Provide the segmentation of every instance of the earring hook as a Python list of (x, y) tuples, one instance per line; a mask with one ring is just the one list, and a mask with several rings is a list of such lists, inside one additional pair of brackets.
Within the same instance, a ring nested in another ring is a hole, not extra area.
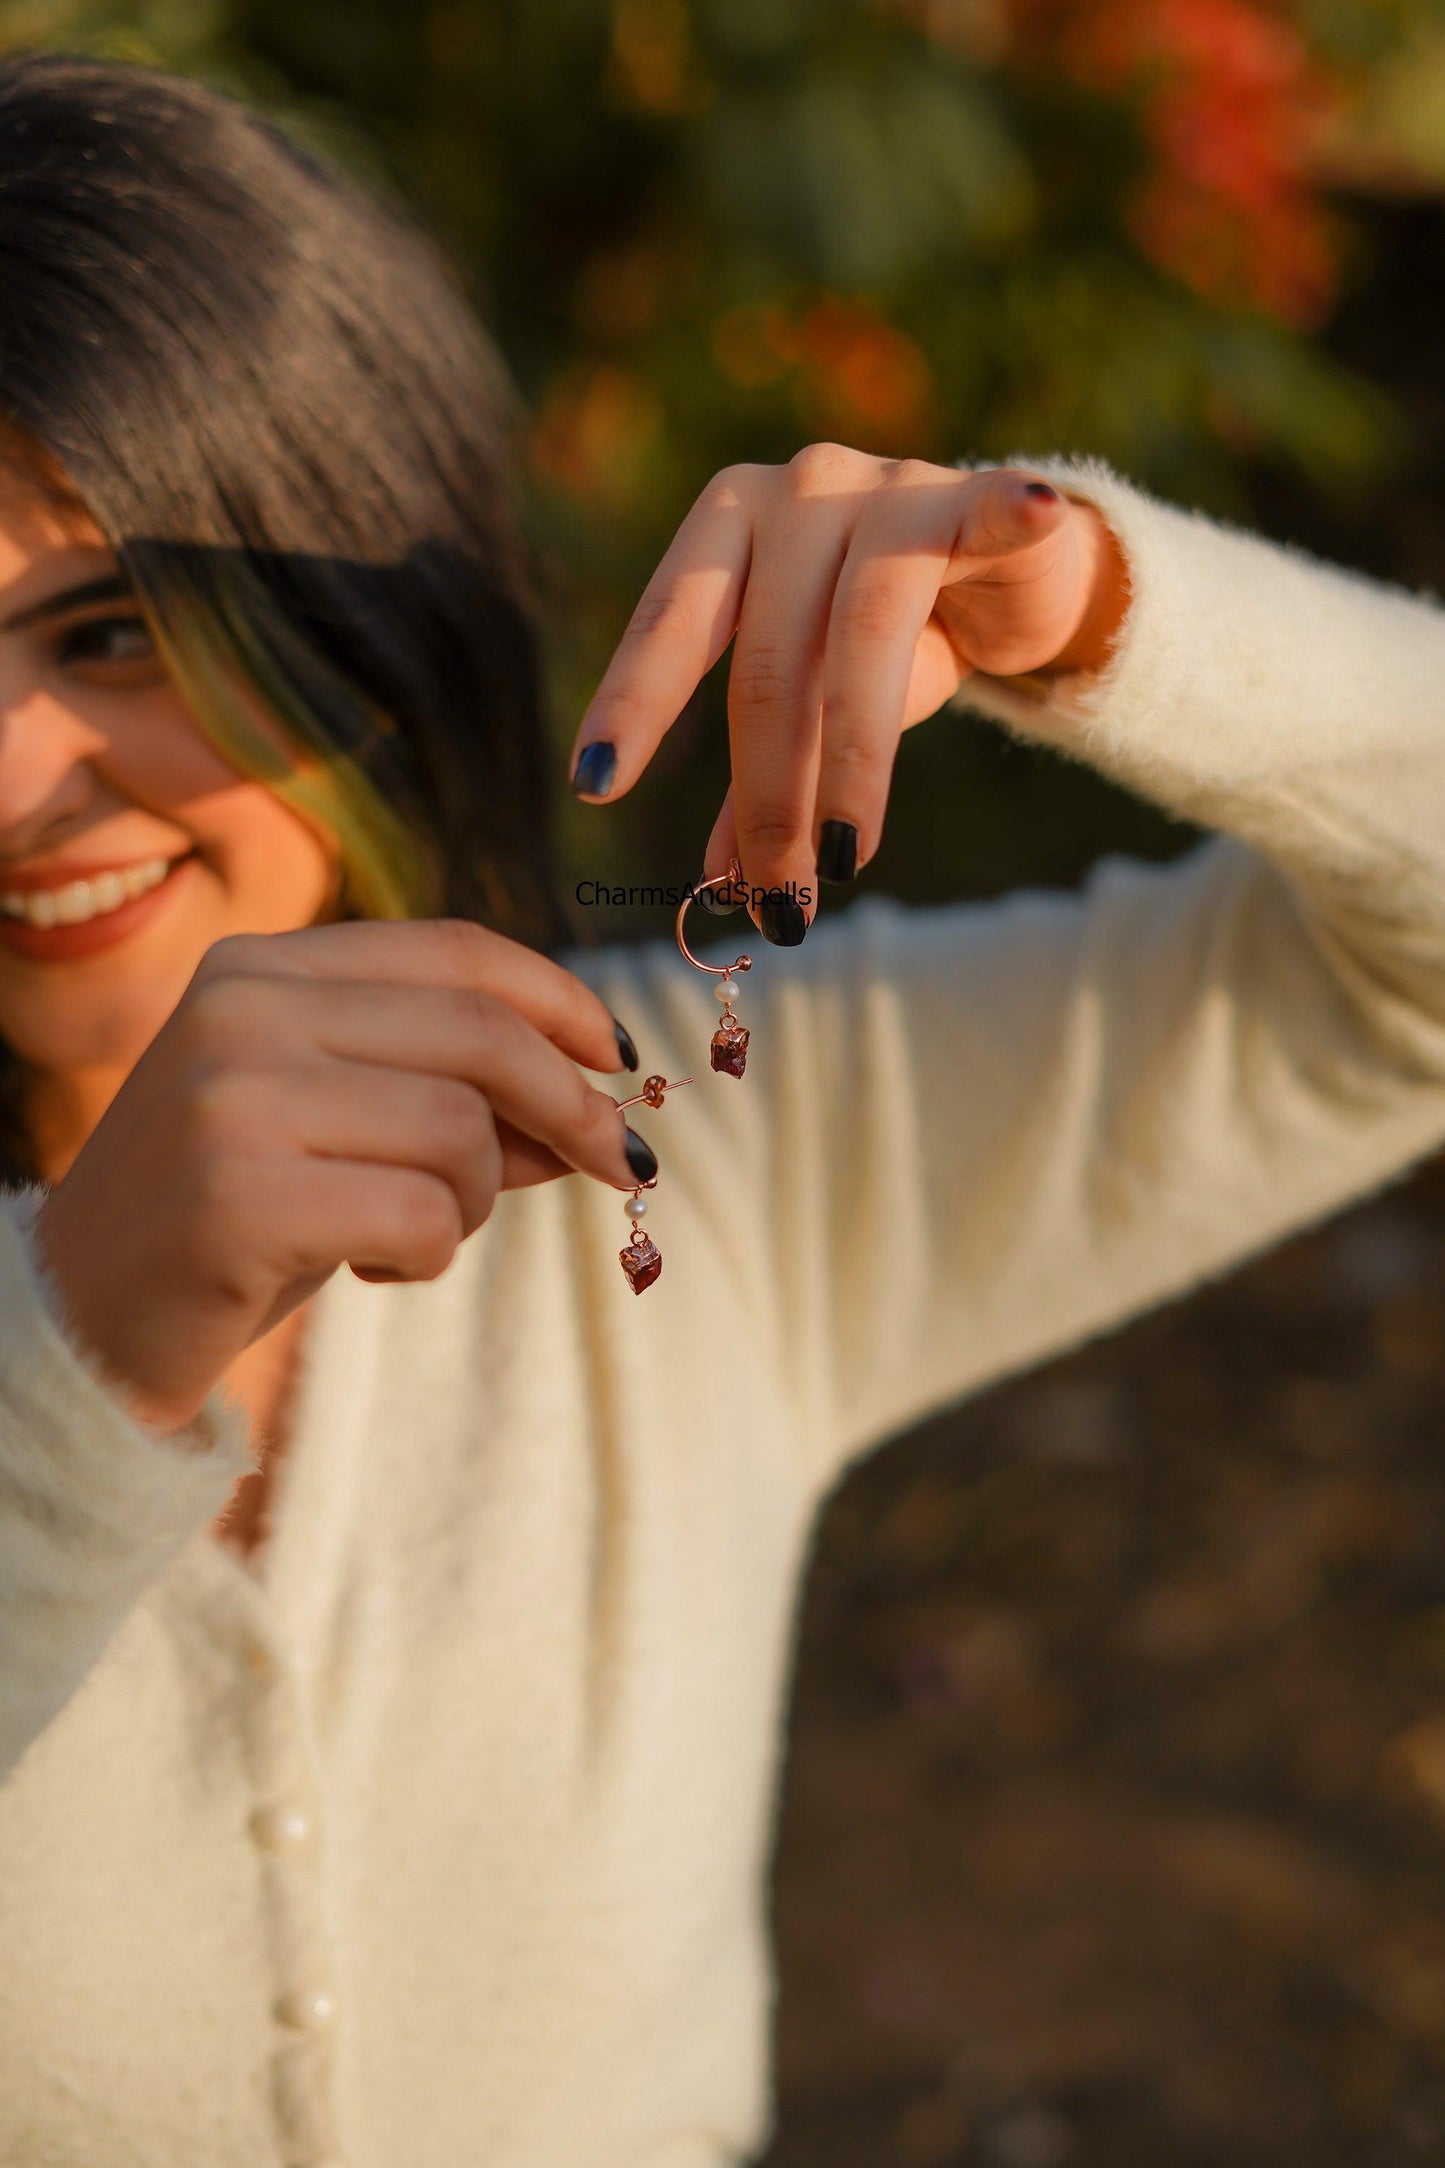
[(708, 974), (723, 976), (735, 971), (748, 971), (751, 967), (751, 955), (743, 954), (730, 964), (715, 966), (704, 963), (692, 953), (687, 944), (684, 930), (687, 911), (700, 892), (742, 882), (742, 870), (738, 859), (732, 858), (726, 873), (692, 885), (692, 893), (684, 897), (677, 915), (676, 936), (679, 947), (685, 959), (697, 969)]

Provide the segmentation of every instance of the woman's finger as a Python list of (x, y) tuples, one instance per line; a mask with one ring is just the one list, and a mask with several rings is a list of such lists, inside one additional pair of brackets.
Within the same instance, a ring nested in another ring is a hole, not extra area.
[(499, 1117), (495, 1117), (495, 1125), (503, 1157), (501, 1189), (505, 1190), (531, 1186), (573, 1173), (572, 1167), (551, 1149)]
[(365, 1166), (390, 1166), (427, 1172), (445, 1183), (454, 1196), (464, 1239), (488, 1218), (502, 1183), (504, 1157), (488, 1096), (456, 1074), (428, 1072), (395, 1064), (348, 1060), (309, 1063), (251, 1081), (253, 1105), (266, 1115), (267, 1142), (283, 1144), (289, 1152)]
[[(712, 879), (727, 873), (733, 862), (740, 859), (733, 788), (730, 784), (705, 848), (703, 863), (703, 878)], [(703, 903), (702, 908), (707, 909), (710, 905)]]
[[(731, 770), (738, 852), (750, 891), (750, 907), (766, 938), (787, 946), (802, 940), (816, 904), (816, 858), (813, 839), (825, 646), (833, 594), (855, 522), (877, 484), (881, 463), (876, 458), (830, 444), (810, 446), (783, 470), (767, 515), (756, 523), (751, 566), (739, 622), (728, 688)], [(753, 897), (773, 891), (760, 906)]]
[(562, 1052), (585, 1068), (606, 1073), (624, 1067), (615, 1020), (601, 999), (573, 973), (533, 949), (468, 919), (445, 918), (422, 920), (347, 920), (271, 934), (229, 936), (214, 944), (203, 958), (192, 983), (198, 986), (225, 974), (298, 977), (311, 981), (362, 981), (414, 987), (455, 988), (493, 996), (518, 1010)]
[[(426, 1076), (435, 1093), (439, 1122), (454, 1125), (479, 1092), (493, 1115), (542, 1144), (573, 1168), (615, 1187), (635, 1187), (640, 1160), (630, 1156), (626, 1120), (613, 1097), (587, 1083), (577, 1066), (512, 1004), (473, 989), (331, 980), (308, 982), (277, 978), (253, 983), (242, 1022), (252, 1042), (297, 1045), (304, 1037), (288, 1007), (305, 1001), (304, 1040), (319, 1058), (316, 1067), (343, 1104), (370, 1090), (379, 1106), (386, 1105), (388, 1069)], [(290, 1142), (298, 1148), (364, 1157), (357, 1149), (347, 1153), (344, 1138), (292, 1131)], [(303, 1122), (306, 1110), (299, 1100), (294, 1118), (279, 1106), (276, 1123)], [(655, 1171), (643, 1153), (641, 1180)]]
[[(546, 1147), (495, 1116), (494, 1126), (501, 1153), (501, 1171), (500, 1190), (520, 1189), (572, 1174), (573, 1168)], [(370, 1267), (353, 1263), (350, 1268), (355, 1276), (368, 1282), (381, 1283), (400, 1280), (403, 1276), (398, 1270), (381, 1267)]]
[(920, 462), (900, 462), (865, 504), (856, 523), (833, 593), (823, 666), (821, 745), (812, 835), (819, 839), (824, 822), (855, 830), (854, 863), (861, 867), (875, 854), (882, 832), (897, 746), (903, 730), (919, 643), (928, 625), (953, 554), (960, 523), (961, 485)]
[(1036, 669), (1060, 651), (1076, 630), (1088, 599), (1088, 583), (1081, 560), (1077, 531), (1066, 500), (1048, 484), (1020, 469), (1001, 469), (970, 476), (962, 494), (955, 550), (941, 587), (936, 616), (957, 651), (961, 668), (1005, 674)]
[(723, 654), (735, 631), (750, 566), (754, 505), (762, 470), (739, 467), (718, 474), (689, 512), (647, 586), (580, 724), (569, 770), (578, 796), (614, 801), (636, 782), (703, 678)]

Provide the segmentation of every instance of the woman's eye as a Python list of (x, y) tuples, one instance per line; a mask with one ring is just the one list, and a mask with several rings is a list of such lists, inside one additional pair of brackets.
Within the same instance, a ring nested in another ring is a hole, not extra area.
[(85, 663), (120, 664), (153, 659), (154, 649), (148, 629), (140, 616), (129, 615), (90, 620), (71, 627), (60, 635), (57, 645), (57, 657), (62, 664)]

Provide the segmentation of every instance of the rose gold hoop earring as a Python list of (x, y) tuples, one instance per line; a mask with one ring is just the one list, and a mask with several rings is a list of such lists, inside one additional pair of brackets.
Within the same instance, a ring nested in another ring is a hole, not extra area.
[(715, 997), (724, 1004), (718, 1027), (711, 1039), (711, 1066), (715, 1072), (741, 1078), (745, 1069), (750, 1030), (740, 1024), (732, 1008), (733, 972), (745, 972), (751, 968), (752, 958), (747, 954), (741, 955), (730, 964), (714, 966), (703, 963), (688, 948), (684, 930), (687, 911), (693, 900), (703, 892), (743, 882), (739, 861), (735, 858), (730, 861), (727, 873), (692, 885), (679, 910), (676, 923), (676, 936), (682, 955), (695, 969), (720, 978)]
[[(634, 1293), (639, 1295), (659, 1278), (662, 1267), (662, 1252), (640, 1224), (647, 1212), (647, 1204), (642, 1192), (656, 1187), (658, 1177), (654, 1175), (649, 1181), (638, 1184), (624, 1207), (634, 1226), (630, 1242), (618, 1253), (622, 1268)], [(668, 1083), (661, 1075), (650, 1075), (638, 1094), (618, 1104), (620, 1109), (643, 1103), (653, 1108), (661, 1108), (665, 1093), (691, 1083), (690, 1077)]]

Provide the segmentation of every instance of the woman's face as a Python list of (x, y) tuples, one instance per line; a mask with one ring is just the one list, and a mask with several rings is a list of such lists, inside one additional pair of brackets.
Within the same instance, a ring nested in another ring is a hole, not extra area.
[[(62, 1132), (92, 1126), (146, 1046), (169, 1017), (208, 946), (227, 934), (295, 929), (338, 915), (339, 866), (335, 851), (264, 786), (240, 776), (197, 726), (124, 593), (96, 583), (118, 582), (117, 562), (94, 523), (0, 469), (0, 1037), (34, 1074), (33, 1097), (58, 1140), (48, 1156), (69, 1160), (84, 1138)], [(159, 859), (171, 869), (159, 887), (111, 905)], [(31, 910), (60, 922), (47, 929), (13, 915), (22, 894)], [(79, 873), (96, 885), (65, 892)]]

